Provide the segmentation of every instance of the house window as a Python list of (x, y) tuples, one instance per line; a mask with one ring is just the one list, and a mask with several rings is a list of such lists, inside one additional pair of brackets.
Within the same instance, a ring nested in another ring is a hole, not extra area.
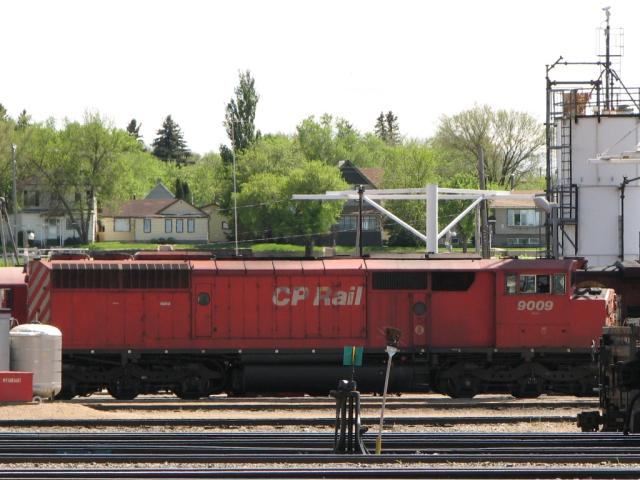
[[(339, 227), (339, 231), (356, 231), (358, 226), (358, 215), (350, 215), (348, 216), (344, 216), (340, 218)], [(363, 215), (362, 221), (362, 225), (363, 231), (377, 231), (379, 227), (378, 217), (374, 215)]]
[(172, 231), (172, 219), (165, 219), (165, 233), (171, 233)]
[(187, 229), (188, 233), (194, 233), (195, 231), (195, 219), (187, 219)]
[(143, 221), (143, 227), (144, 233), (150, 233), (151, 231), (151, 219), (147, 218), (144, 218)]
[(23, 193), (23, 203), (24, 207), (36, 207), (40, 206), (40, 198), (39, 191), (32, 191), (25, 190)]
[(114, 222), (114, 231), (117, 232), (129, 232), (130, 230), (130, 219), (128, 218), (116, 218)]
[(363, 225), (362, 227), (364, 231), (377, 231), (378, 229), (378, 219), (376, 216), (372, 215), (364, 215), (363, 218)]
[(66, 226), (66, 230), (69, 231), (79, 229), (79, 225), (77, 221), (73, 221), (72, 219), (67, 217), (65, 220)]
[(356, 218), (357, 217), (353, 216), (348, 215), (350, 216), (341, 216), (339, 224), (339, 228), (340, 232), (355, 231), (357, 226)]
[(540, 225), (540, 212), (536, 210), (532, 209), (507, 209), (507, 223), (509, 227), (518, 226), (536, 226)]
[(228, 222), (224, 221), (223, 222), (222, 220), (221, 225), (222, 230), (227, 230), (229, 229), (229, 225)]
[(176, 219), (176, 233), (183, 233), (183, 219)]

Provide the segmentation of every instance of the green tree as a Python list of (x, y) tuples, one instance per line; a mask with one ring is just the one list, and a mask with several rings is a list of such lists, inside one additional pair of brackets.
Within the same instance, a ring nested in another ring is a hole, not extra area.
[[(439, 209), (438, 213), (439, 225), (440, 230), (446, 226), (466, 208), (470, 205), (471, 200), (445, 200), (439, 202)], [(475, 215), (470, 211), (452, 230), (456, 235), (465, 253), (466, 253), (469, 245), (469, 241), (475, 232)], [(449, 188), (472, 189), (477, 188), (477, 178), (471, 173), (460, 172), (450, 178), (444, 179), (440, 182), (440, 186)]]
[(495, 183), (501, 186), (507, 186), (513, 176), (515, 183), (537, 168), (540, 160), (539, 153), (545, 143), (543, 126), (527, 113), (501, 110), (493, 111), (488, 105), (474, 107), (453, 116), (442, 116), (434, 141), (436, 145), (459, 152), (464, 156), (468, 168), (477, 169), (478, 153), (480, 146), (484, 151), (485, 175), (489, 183)]
[(31, 115), (27, 114), (26, 109), (23, 109), (21, 113), (19, 115), (16, 124), (16, 129), (19, 130), (24, 130), (31, 125)]
[(9, 119), (7, 110), (4, 106), (4, 105), (0, 103), (0, 120), (7, 120)]
[(384, 113), (380, 111), (380, 115), (377, 117), (376, 122), (374, 129), (376, 136), (380, 139), (386, 142), (387, 138), (387, 125)]
[(223, 164), (221, 157), (215, 153), (208, 153), (199, 158), (192, 164), (186, 165), (180, 169), (180, 176), (188, 183), (190, 190), (190, 201), (197, 206), (204, 206), (216, 201), (220, 206), (225, 198), (230, 198), (232, 185), (230, 170), (227, 166)]
[(188, 182), (185, 181), (179, 178), (175, 178), (175, 198), (180, 199), (190, 202), (190, 198), (191, 196)]
[[(384, 165), (383, 188), (423, 188), (430, 183), (438, 183), (437, 166), (441, 159), (439, 151), (419, 142), (412, 142), (402, 146), (398, 146), (392, 149), (393, 155), (388, 158)], [(424, 200), (415, 201), (399, 200), (385, 202), (386, 208), (419, 231), (424, 232), (426, 223), (426, 210)], [(423, 245), (422, 241), (395, 223), (389, 223), (388, 227), (390, 232), (389, 245)]]
[(28, 159), (27, 163), (31, 169), (30, 174), (38, 178), (41, 184), (53, 197), (59, 203), (53, 207), (62, 210), (75, 227), (82, 241), (86, 243), (89, 237), (92, 199), (96, 198), (103, 203), (112, 200), (123, 175), (119, 158), (123, 152), (139, 150), (137, 143), (125, 131), (114, 128), (112, 124), (96, 113), (86, 113), (83, 123), (67, 121), (63, 129), (58, 131), (52, 122), (34, 127), (33, 133), (24, 155)]
[(245, 239), (262, 239), (273, 238), (285, 241), (289, 239), (296, 241), (302, 236), (310, 243), (314, 235), (328, 232), (339, 216), (342, 206), (341, 202), (291, 201), (291, 196), (296, 193), (323, 193), (328, 190), (341, 190), (348, 187), (341, 177), (338, 169), (318, 161), (303, 161), (301, 165), (291, 170), (285, 175), (263, 172), (257, 173), (244, 183), (241, 190), (238, 194), (239, 236)]
[(386, 129), (386, 142), (391, 145), (396, 145), (400, 143), (400, 134), (397, 116), (392, 113), (394, 112), (390, 111), (386, 114), (385, 119), (387, 128)]
[(141, 127), (141, 124), (137, 122), (135, 118), (131, 120), (127, 126), (126, 130), (131, 136), (137, 140), (141, 141), (142, 137), (139, 132)]
[(164, 121), (161, 129), (157, 130), (157, 136), (152, 143), (153, 149), (153, 154), (157, 157), (165, 161), (174, 161), (178, 164), (185, 164), (190, 154), (179, 126), (172, 118), (169, 114)]
[(398, 145), (401, 141), (397, 115), (396, 117), (391, 110), (386, 113), (380, 112), (380, 114), (377, 118), (374, 130), (377, 137), (389, 145)]
[(255, 88), (255, 81), (249, 70), (243, 72), (239, 72), (239, 85), (234, 89), (235, 97), (230, 100), (226, 107), (224, 125), (228, 136), (231, 142), (232, 148), (235, 152), (241, 151), (247, 148), (260, 135), (259, 131), (256, 133), (255, 120), (256, 109), (259, 98)]

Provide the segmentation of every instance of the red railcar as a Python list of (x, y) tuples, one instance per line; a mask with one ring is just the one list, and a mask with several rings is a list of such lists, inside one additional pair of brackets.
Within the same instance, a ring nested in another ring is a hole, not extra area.
[(73, 259), (32, 261), (28, 277), (28, 320), (54, 324), (63, 332), (63, 397), (84, 394), (106, 387), (116, 398), (130, 398), (142, 393), (167, 389), (186, 399), (224, 391), (232, 393), (325, 393), (350, 372), (341, 366), (343, 346), (364, 346), (364, 364), (355, 374), (361, 391), (380, 391), (383, 380), (387, 329), (400, 330), (400, 353), (394, 357), (391, 391), (422, 391), (430, 389), (454, 396), (471, 396), (480, 392), (509, 392), (522, 397), (549, 391), (582, 394), (592, 393), (594, 374), (591, 364), (591, 345), (615, 314), (615, 294), (609, 289), (574, 289), (571, 283), (576, 261), (372, 259), (330, 259), (318, 260), (236, 259), (218, 260), (163, 258), (154, 260), (142, 258), (121, 260)]

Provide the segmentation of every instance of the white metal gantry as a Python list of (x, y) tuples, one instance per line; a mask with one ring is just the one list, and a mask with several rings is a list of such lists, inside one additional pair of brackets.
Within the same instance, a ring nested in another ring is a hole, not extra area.
[[(438, 253), (438, 240), (448, 232), (484, 200), (491, 200), (499, 198), (508, 198), (516, 200), (534, 200), (537, 207), (549, 211), (550, 206), (544, 197), (537, 196), (533, 194), (517, 194), (507, 191), (448, 188), (439, 188), (437, 184), (429, 184), (422, 188), (384, 189), (375, 189), (363, 191), (362, 198), (364, 202), (401, 226), (426, 243), (426, 253)], [(426, 222), (424, 234), (405, 222), (375, 201), (385, 201), (386, 200), (422, 200), (426, 202)], [(471, 204), (467, 207), (451, 222), (438, 233), (438, 204), (439, 200), (472, 200)], [(292, 196), (292, 200), (360, 200), (360, 192), (348, 190), (346, 191), (328, 191), (324, 194), (296, 194)]]

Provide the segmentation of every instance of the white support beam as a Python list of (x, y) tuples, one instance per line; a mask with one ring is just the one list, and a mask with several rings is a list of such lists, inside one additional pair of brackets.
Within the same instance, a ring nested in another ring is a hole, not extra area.
[(479, 197), (473, 202), (462, 212), (449, 224), (439, 233), (437, 238), (440, 239), (460, 221), (473, 209), (483, 200), (483, 197)]
[(403, 221), (398, 217), (393, 214), (372, 200), (366, 195), (363, 195), (363, 201), (381, 213), (397, 223), (404, 228), (426, 243), (427, 237), (419, 231), (414, 228), (410, 225)]
[(426, 205), (426, 232), (427, 236), (426, 253), (438, 253), (438, 184), (428, 184), (426, 187), (426, 194), (427, 198)]

